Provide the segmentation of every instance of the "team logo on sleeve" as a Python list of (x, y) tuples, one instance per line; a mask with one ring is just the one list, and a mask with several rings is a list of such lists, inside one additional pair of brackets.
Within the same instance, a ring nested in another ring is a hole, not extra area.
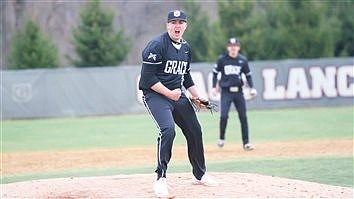
[(150, 53), (148, 57), (148, 59), (152, 59), (151, 58), (155, 61), (156, 61), (156, 56), (158, 55), (151, 53)]

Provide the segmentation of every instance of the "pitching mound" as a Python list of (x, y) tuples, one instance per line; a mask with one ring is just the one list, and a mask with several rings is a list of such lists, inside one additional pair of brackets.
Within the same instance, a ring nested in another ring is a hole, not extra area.
[[(217, 180), (221, 184), (217, 187), (207, 187), (200, 185), (191, 185), (191, 173), (177, 173), (168, 175), (168, 182), (171, 187), (171, 195), (177, 198), (200, 198), (251, 197), (264, 198), (271, 197), (276, 198), (280, 197), (293, 198), (353, 198), (353, 189), (345, 187), (341, 187), (275, 177), (260, 175), (241, 173), (217, 173), (213, 172), (208, 174)], [(3, 192), (1, 198), (123, 198), (150, 198), (155, 197), (152, 188), (152, 183), (155, 178), (155, 174), (139, 174), (137, 175), (122, 175), (97, 177), (64, 178), (21, 182), (2, 185)]]

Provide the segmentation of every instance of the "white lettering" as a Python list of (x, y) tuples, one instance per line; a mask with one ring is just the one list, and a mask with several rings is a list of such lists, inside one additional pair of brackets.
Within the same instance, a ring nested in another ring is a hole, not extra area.
[(186, 73), (187, 67), (188, 62), (183, 61), (169, 60), (166, 63), (165, 67), (164, 72), (170, 74), (177, 74), (182, 75)]
[(277, 72), (275, 69), (271, 68), (267, 69), (265, 69), (262, 71), (262, 75), (264, 80), (264, 87), (263, 98), (267, 100), (275, 100), (284, 99), (285, 97), (285, 87), (283, 86), (276, 86), (276, 80)]
[(289, 72), (288, 82), (288, 86), (286, 94), (286, 98), (291, 99), (296, 99), (299, 93), (300, 98), (309, 98), (311, 97), (310, 93), (310, 89), (308, 85), (308, 82), (306, 76), (305, 69), (303, 68), (291, 68)]
[(225, 65), (224, 67), (224, 71), (225, 75), (239, 75), (241, 71), (241, 67), (240, 66), (230, 65)]
[[(279, 100), (294, 99), (298, 98), (303, 99), (316, 99), (326, 97), (332, 98), (340, 96), (341, 97), (354, 97), (354, 65), (343, 65), (345, 66), (310, 67), (308, 73), (306, 73), (306, 68), (289, 68), (288, 78), (286, 81), (286, 74), (279, 74), (283, 83), (279, 83), (278, 77), (278, 71), (274, 68), (266, 68), (262, 70), (263, 84), (264, 88), (263, 93), (263, 100)], [(206, 78), (209, 85), (205, 85), (203, 73), (198, 71), (199, 72), (191, 72), (194, 81), (203, 96), (209, 96), (209, 100), (220, 101), (220, 95), (214, 96), (211, 94), (213, 73), (209, 72)], [(167, 60), (164, 72), (174, 74), (185, 74), (188, 62)], [(139, 77), (137, 77), (137, 91), (138, 101), (141, 101), (142, 92), (138, 88)], [(256, 83), (256, 85), (262, 86), (261, 82)], [(236, 72), (232, 69), (230, 71)]]
[[(174, 73), (174, 74), (179, 73), (180, 70), (181, 72), (181, 62), (178, 62), (178, 66), (175, 68)], [(177, 69), (177, 70), (176, 71), (176, 69)]]
[(173, 61), (172, 62), (172, 72), (170, 73), (175, 74), (177, 74), (176, 69), (176, 68), (178, 64), (179, 63), (175, 60)]
[(312, 78), (312, 98), (321, 98), (323, 93), (328, 97), (336, 97), (337, 95), (336, 87), (335, 82), (336, 68), (332, 66), (330, 67), (326, 67), (325, 70), (325, 75), (323, 72), (322, 68), (318, 67), (314, 67), (310, 68), (309, 72)]
[[(287, 85), (276, 85), (276, 81), (277, 73), (276, 69), (272, 68), (265, 69), (261, 72), (264, 80), (264, 87), (263, 98), (266, 100), (297, 99), (295, 98), (307, 99), (315, 99), (322, 98), (323, 96), (331, 98), (340, 96), (343, 97), (354, 97), (354, 65), (339, 66), (338, 68), (334, 66), (320, 67), (311, 67), (309, 70), (309, 74), (306, 74), (305, 68), (290, 68), (288, 78)], [(311, 85), (309, 86), (309, 79), (311, 79)]]
[(172, 61), (170, 60), (169, 59), (166, 63), (164, 71), (166, 73), (171, 73), (172, 69)]
[[(354, 74), (354, 65), (345, 65), (347, 66), (343, 66), (338, 69), (338, 75), (337, 79), (338, 91), (339, 95), (345, 97), (353, 97), (354, 95), (354, 80), (353, 82)], [(349, 81), (349, 78), (351, 78), (351, 81)]]

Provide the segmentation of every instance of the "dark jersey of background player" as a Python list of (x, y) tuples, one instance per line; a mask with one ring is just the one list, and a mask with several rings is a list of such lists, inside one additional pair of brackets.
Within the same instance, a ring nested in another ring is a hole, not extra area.
[(217, 81), (217, 75), (220, 71), (221, 73), (221, 78), (219, 82), (219, 86), (222, 88), (237, 87), (242, 88), (243, 84), (244, 85), (241, 74), (243, 73), (247, 76), (246, 77), (248, 84), (251, 88), (253, 87), (253, 83), (251, 75), (251, 72), (248, 64), (248, 60), (243, 55), (239, 54), (238, 54), (236, 58), (231, 57), (227, 54), (222, 54), (219, 58), (215, 67), (213, 70), (213, 87), (216, 87)]
[[(253, 83), (250, 69), (249, 67), (247, 58), (239, 53), (240, 47), (240, 42), (234, 38), (230, 38), (227, 47), (228, 53), (220, 56), (213, 70), (213, 89), (215, 90), (218, 81), (217, 77), (219, 73), (221, 73), (221, 77), (219, 81), (219, 86), (221, 90), (221, 99), (219, 131), (220, 132), (219, 139), (218, 147), (224, 147), (225, 134), (228, 118), (228, 116), (231, 104), (233, 103), (236, 107), (241, 125), (242, 139), (243, 145), (245, 150), (252, 150), (253, 148), (249, 141), (248, 124), (247, 119), (245, 98), (244, 97), (242, 88), (244, 84), (242, 77), (243, 73), (246, 77), (248, 84), (251, 89), (252, 94), (256, 94), (256, 91), (253, 87)], [(216, 93), (213, 91), (214, 95)]]

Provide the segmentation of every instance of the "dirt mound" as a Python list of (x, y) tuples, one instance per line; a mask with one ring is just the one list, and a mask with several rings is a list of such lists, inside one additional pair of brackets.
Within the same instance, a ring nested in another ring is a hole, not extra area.
[[(293, 198), (353, 198), (353, 189), (310, 182), (261, 175), (241, 173), (219, 173), (213, 172), (208, 174), (213, 177), (220, 183), (218, 187), (207, 187), (200, 185), (191, 185), (191, 173), (176, 173), (168, 175), (168, 182), (171, 187), (171, 194), (178, 198), (203, 198), (248, 197), (265, 198), (269, 197), (276, 198), (280, 197)], [(152, 183), (155, 178), (155, 174), (140, 174), (136, 175), (121, 175), (101, 177), (92, 177), (64, 178), (21, 182), (2, 185), (3, 192), (0, 198), (124, 198), (148, 198), (155, 197), (152, 188)]]

